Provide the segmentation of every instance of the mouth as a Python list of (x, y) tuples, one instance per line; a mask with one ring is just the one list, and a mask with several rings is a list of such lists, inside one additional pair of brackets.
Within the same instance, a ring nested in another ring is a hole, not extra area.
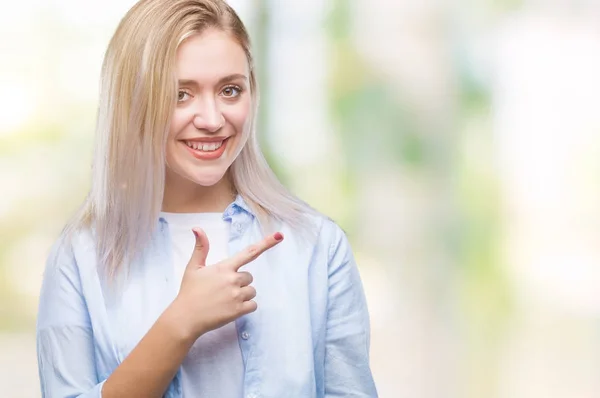
[(209, 142), (205, 141), (202, 142), (189, 140), (184, 140), (180, 141), (195, 158), (203, 160), (211, 160), (216, 159), (222, 156), (225, 151), (228, 141), (230, 137), (228, 137), (219, 141), (213, 141)]

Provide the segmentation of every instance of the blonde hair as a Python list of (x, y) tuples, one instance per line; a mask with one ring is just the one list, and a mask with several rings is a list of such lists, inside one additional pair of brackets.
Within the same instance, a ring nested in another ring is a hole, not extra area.
[(253, 107), (246, 131), (247, 141), (229, 170), (235, 188), (264, 225), (273, 220), (284, 222), (299, 231), (310, 231), (312, 223), (306, 215), (318, 213), (289, 192), (278, 180), (268, 165), (259, 147), (255, 129), (255, 121), (259, 98), (248, 33), (234, 10), (222, 0), (140, 0), (122, 19), (106, 51), (102, 72), (91, 189), (80, 210), (64, 231), (68, 234), (83, 227), (93, 228), (99, 265), (104, 268), (105, 276), (114, 277), (122, 267), (134, 259), (149, 241), (156, 228), (164, 194), (165, 174), (165, 148), (171, 116), (176, 103), (177, 81), (175, 70), (176, 53), (179, 46), (186, 38), (210, 28), (220, 29), (230, 34), (244, 50), (250, 66), (250, 89)]

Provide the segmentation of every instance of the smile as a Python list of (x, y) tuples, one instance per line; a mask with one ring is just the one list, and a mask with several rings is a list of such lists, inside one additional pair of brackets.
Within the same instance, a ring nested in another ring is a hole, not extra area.
[(185, 147), (190, 154), (197, 159), (202, 160), (215, 160), (219, 158), (223, 155), (225, 151), (230, 137), (229, 137), (216, 141), (201, 141), (184, 140), (180, 141)]
[(213, 142), (207, 143), (187, 141), (183, 141), (187, 146), (195, 150), (205, 152), (211, 152), (215, 151), (220, 148), (223, 144), (225, 140), (218, 142)]

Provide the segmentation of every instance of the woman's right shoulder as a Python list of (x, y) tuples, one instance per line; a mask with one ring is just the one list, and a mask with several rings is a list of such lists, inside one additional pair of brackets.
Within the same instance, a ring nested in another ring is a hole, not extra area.
[(93, 274), (85, 269), (95, 263), (95, 254), (81, 254), (87, 252), (90, 244), (91, 235), (82, 230), (75, 233), (61, 233), (50, 247), (43, 274), (40, 292), (37, 325), (38, 331), (47, 330), (51, 328), (74, 324), (87, 326), (86, 321), (82, 321), (85, 317), (86, 307), (83, 299), (85, 290), (84, 286), (89, 285), (90, 278)]
[(93, 234), (89, 227), (73, 229), (65, 228), (60, 234), (50, 247), (47, 259), (45, 272), (49, 272), (53, 270), (64, 270), (88, 263), (90, 256), (95, 257), (95, 244)]

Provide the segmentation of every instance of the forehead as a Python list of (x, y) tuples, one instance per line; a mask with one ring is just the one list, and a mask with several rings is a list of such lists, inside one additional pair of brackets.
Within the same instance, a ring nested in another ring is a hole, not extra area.
[(241, 74), (248, 75), (248, 64), (245, 53), (240, 45), (228, 34), (220, 30), (210, 29), (200, 34), (196, 34), (186, 39), (180, 46), (177, 52), (177, 57), (176, 66), (178, 79), (194, 80), (203, 83), (209, 83), (217, 80), (224, 76), (235, 74)]

